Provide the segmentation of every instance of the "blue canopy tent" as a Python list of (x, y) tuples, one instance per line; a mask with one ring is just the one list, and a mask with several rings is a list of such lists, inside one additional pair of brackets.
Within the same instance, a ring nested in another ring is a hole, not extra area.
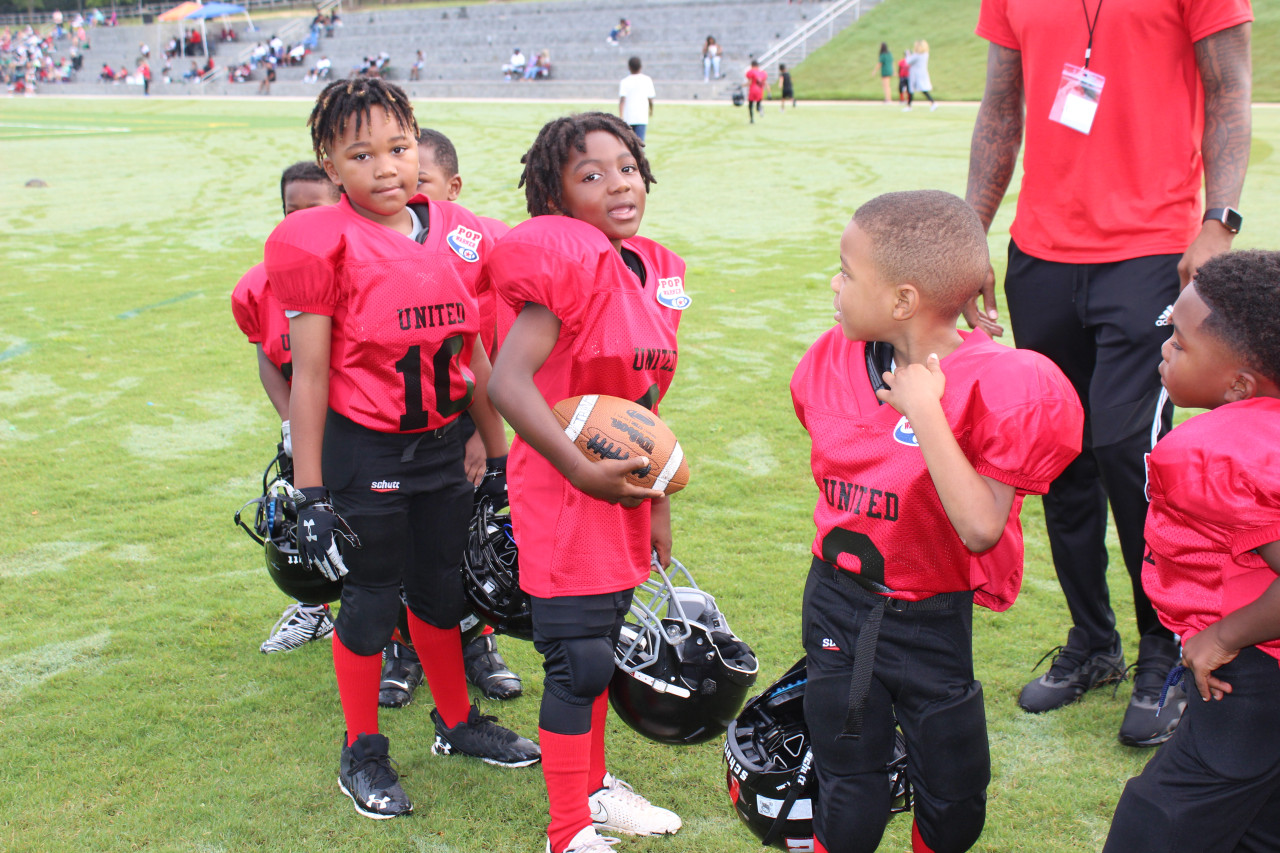
[(208, 56), (208, 45), (206, 27), (206, 21), (211, 18), (243, 14), (250, 28), (254, 27), (245, 7), (231, 3), (219, 2), (205, 4), (185, 15), (183, 19), (200, 21), (202, 41), (206, 57)]

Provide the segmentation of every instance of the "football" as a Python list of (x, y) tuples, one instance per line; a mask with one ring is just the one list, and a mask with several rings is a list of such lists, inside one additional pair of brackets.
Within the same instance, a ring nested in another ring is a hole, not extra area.
[(583, 395), (562, 400), (554, 406), (553, 411), (566, 434), (586, 457), (594, 461), (606, 459), (625, 459), (641, 456), (649, 459), (649, 466), (627, 474), (628, 481), (642, 487), (672, 494), (687, 486), (689, 476), (688, 465), (679, 441), (657, 415), (635, 402), (607, 395)]

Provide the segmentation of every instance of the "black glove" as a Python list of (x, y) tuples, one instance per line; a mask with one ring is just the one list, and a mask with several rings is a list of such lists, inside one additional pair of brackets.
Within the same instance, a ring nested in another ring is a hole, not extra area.
[(476, 488), (475, 497), (477, 502), (483, 498), (489, 498), (496, 512), (508, 506), (506, 467), (508, 457), (505, 454), (499, 457), (486, 458), (486, 470), (480, 485)]
[(320, 487), (310, 487), (294, 491), (293, 496), (298, 517), (297, 534), (298, 551), (303, 564), (320, 573), (330, 580), (338, 580), (348, 572), (338, 547), (338, 537), (344, 538), (352, 546), (358, 549), (362, 547), (359, 539), (344, 519), (336, 513), (331, 503), (327, 489)]

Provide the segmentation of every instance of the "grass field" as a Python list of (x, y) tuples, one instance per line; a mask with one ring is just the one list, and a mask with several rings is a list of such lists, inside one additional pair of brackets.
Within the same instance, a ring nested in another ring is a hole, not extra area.
[[(266, 657), (256, 651), (285, 602), (265, 576), (260, 551), (231, 523), (232, 512), (256, 493), (278, 426), (257, 380), (253, 352), (233, 325), (227, 295), (278, 218), (280, 168), (307, 155), (306, 102), (39, 99), (0, 101), (0, 531), (0, 849), (8, 851), (499, 851), (541, 851), (546, 802), (540, 774), (430, 756), (429, 696), (382, 719), (419, 814), (401, 822), (358, 818), (334, 784), (342, 725), (327, 645)], [(659, 105), (648, 143), (657, 176), (643, 231), (686, 257), (693, 304), (683, 320), (681, 368), (663, 413), (687, 447), (693, 483), (674, 502), (676, 549), (761, 658), (762, 688), (799, 656), (798, 617), (813, 499), (805, 437), (790, 408), (787, 381), (804, 348), (829, 325), (838, 234), (858, 203), (884, 190), (931, 187), (963, 192), (974, 106), (906, 115), (874, 105), (804, 105), (750, 127), (733, 107)], [(1042, 717), (1022, 714), (1013, 701), (1039, 655), (1063, 640), (1068, 626), (1039, 523), (1039, 501), (1027, 501), (1027, 580), (1014, 610), (976, 618), (976, 668), (985, 685), (995, 772), (982, 851), (1097, 851), (1122, 785), (1149, 757), (1115, 742), (1128, 686)], [(719, 853), (759, 849), (729, 810), (717, 743), (682, 750), (650, 744), (613, 725), (609, 743), (613, 770), (683, 816), (686, 828), (674, 840), (626, 840), (621, 850)], [(519, 221), (518, 160), (539, 125), (570, 105), (423, 103), (418, 117), (453, 136), (463, 157), (464, 202), (483, 214)], [(1280, 247), (1280, 213), (1263, 202), (1280, 194), (1280, 111), (1258, 108), (1241, 246)], [(526, 676), (527, 696), (491, 711), (525, 734), (535, 731), (541, 684), (532, 647), (504, 639), (508, 660)], [(1127, 647), (1137, 648), (1123, 570), (1115, 571), (1113, 593)], [(999, 276), (1012, 209), (1008, 203), (991, 234)], [(882, 849), (907, 850), (908, 821), (897, 819)]]

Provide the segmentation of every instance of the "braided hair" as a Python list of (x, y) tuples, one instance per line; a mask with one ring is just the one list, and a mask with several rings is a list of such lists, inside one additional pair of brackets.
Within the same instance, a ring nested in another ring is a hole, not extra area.
[(330, 155), (327, 147), (331, 142), (341, 139), (350, 120), (354, 117), (357, 136), (363, 124), (371, 122), (371, 109), (376, 106), (384, 108), (390, 119), (398, 121), (408, 134), (416, 137), (419, 130), (409, 99), (402, 89), (380, 78), (372, 77), (355, 77), (331, 82), (320, 94), (307, 123), (311, 130), (312, 143), (317, 159), (321, 160)]
[(554, 119), (543, 126), (531, 147), (521, 159), (524, 169), (518, 185), (525, 188), (528, 213), (533, 216), (560, 213), (565, 209), (562, 185), (562, 171), (568, 161), (571, 149), (581, 153), (586, 151), (585, 137), (589, 132), (602, 131), (612, 134), (624, 144), (635, 159), (646, 190), (656, 182), (643, 151), (644, 144), (630, 127), (617, 116), (602, 112), (586, 112)]

